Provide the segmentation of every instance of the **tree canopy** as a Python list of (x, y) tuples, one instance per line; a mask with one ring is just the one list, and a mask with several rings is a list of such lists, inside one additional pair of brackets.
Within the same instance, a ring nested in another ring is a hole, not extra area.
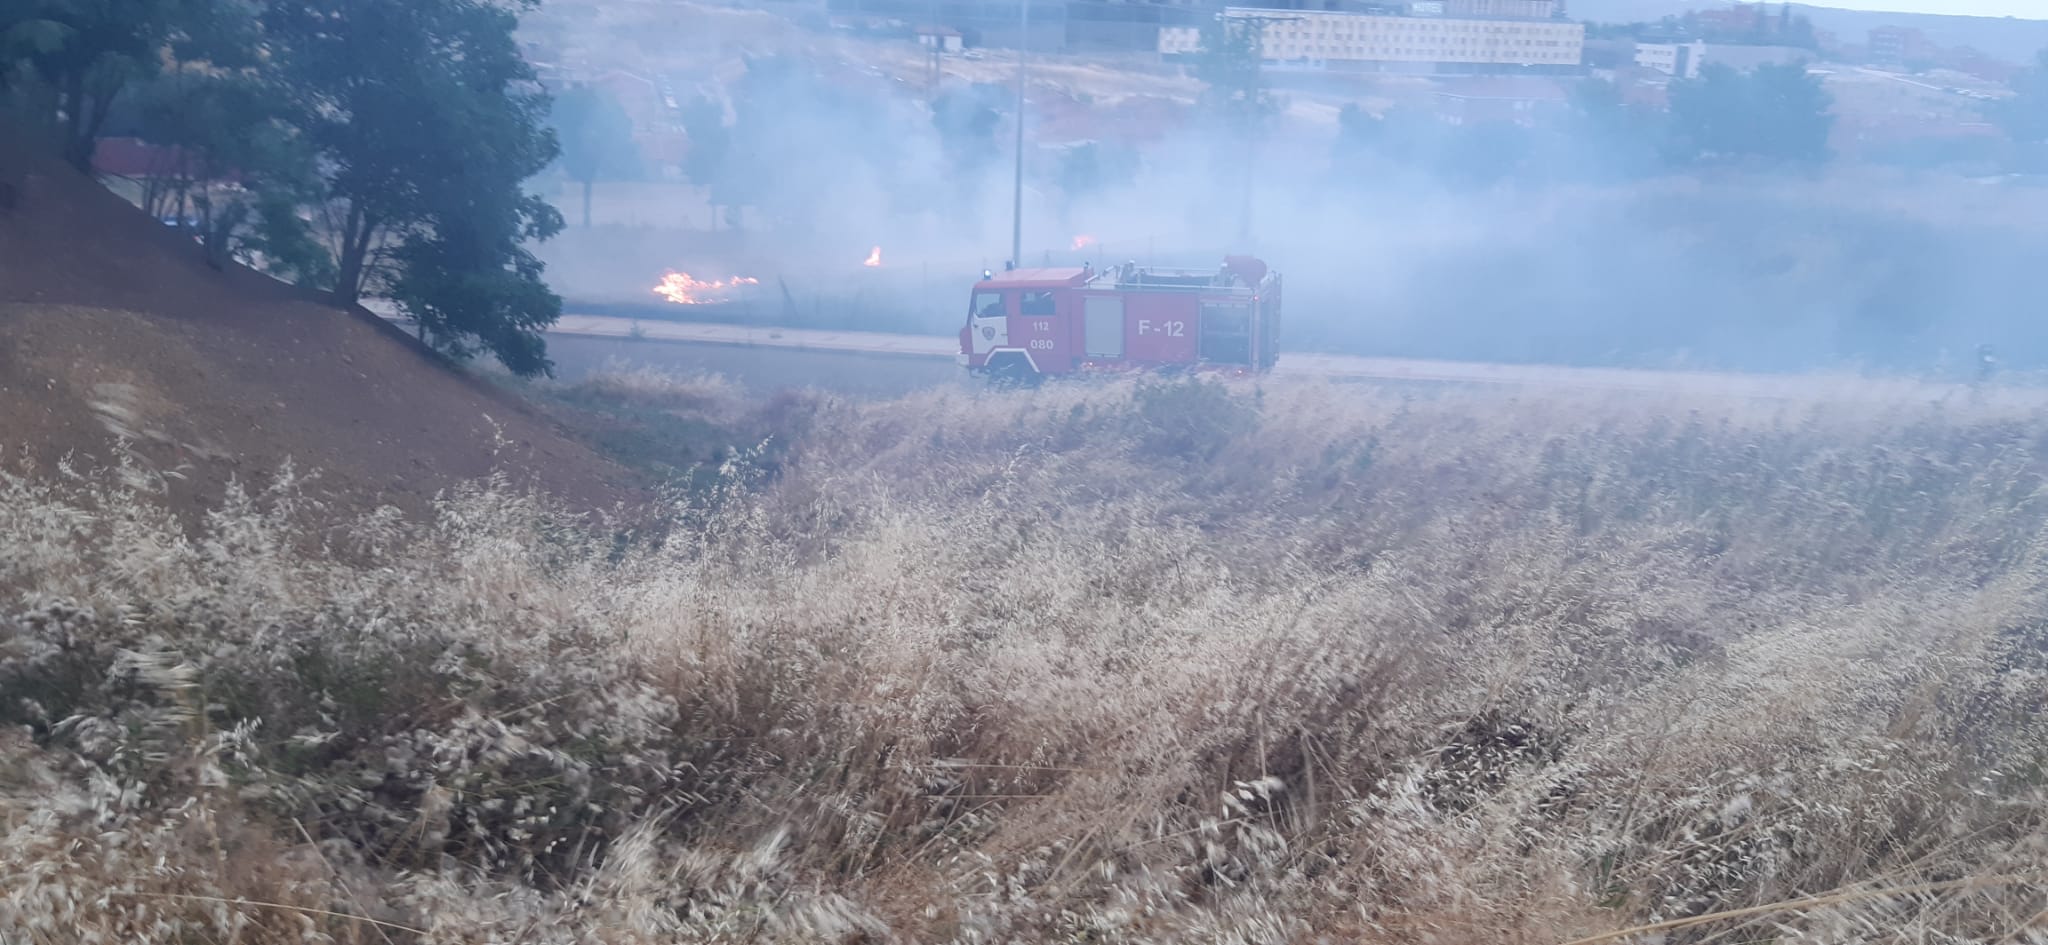
[(1354, 104), (1341, 109), (1331, 161), (1341, 187), (1353, 190), (1395, 174), (1457, 188), (1486, 188), (1501, 184), (1549, 181), (1607, 181), (1637, 178), (1691, 162), (1693, 158), (1674, 146), (1671, 119), (1653, 107), (1628, 102), (1614, 82), (1588, 78), (1574, 84), (1566, 101), (1507, 117), (1455, 120), (1416, 106), (1396, 106), (1376, 115)]
[(1140, 168), (1139, 156), (1130, 148), (1090, 141), (1071, 147), (1061, 156), (1057, 171), (1057, 183), (1069, 203), (1116, 188), (1128, 186), (1135, 182)]
[(1801, 64), (1771, 64), (1745, 73), (1717, 64), (1709, 64), (1698, 79), (1674, 81), (1671, 86), (1671, 110), (1679, 153), (1695, 161), (1756, 161), (1791, 164), (1820, 164), (1829, 158), (1828, 140), (1833, 126), (1832, 101), (1819, 80)]
[(568, 177), (582, 186), (582, 225), (591, 226), (592, 189), (597, 181), (622, 179), (638, 171), (639, 158), (632, 121), (617, 99), (596, 87), (578, 84), (565, 90), (553, 101), (552, 124), (561, 146), (561, 164)]
[(2017, 143), (2024, 145), (2039, 145), (2048, 142), (2048, 49), (2037, 54), (2033, 67), (2019, 75), (2012, 81), (2013, 97), (1993, 105), (1990, 115)]
[(932, 123), (951, 169), (964, 175), (976, 173), (990, 164), (1000, 154), (994, 136), (1003, 119), (997, 105), (1004, 94), (994, 86), (979, 84), (949, 89), (936, 97), (931, 103)]
[(714, 225), (721, 210), (738, 206), (740, 202), (727, 171), (732, 152), (731, 136), (725, 122), (725, 110), (721, 104), (708, 98), (699, 98), (682, 109), (682, 123), (688, 139), (688, 149), (683, 162), (683, 174), (693, 183), (704, 189), (714, 214)]
[(91, 169), (96, 139), (118, 99), (133, 83), (155, 75), (176, 41), (183, 38), (187, 27), (196, 28), (211, 21), (210, 0), (8, 0), (0, 6), (0, 61), (19, 63), (36, 84), (43, 109), (31, 118), (43, 120), (58, 138), (64, 159), (82, 171)]
[[(296, 212), (299, 206), (318, 199), (320, 188), (313, 149), (293, 124), (293, 115), (261, 75), (181, 70), (162, 76), (138, 91), (137, 124), (142, 137), (178, 155), (162, 175), (143, 182), (142, 207), (158, 218), (174, 215), (192, 225), (209, 263), (217, 267), (244, 256), (277, 276), (331, 279), (334, 272), (309, 223)], [(217, 182), (232, 179), (235, 186), (222, 188)]]
[(1268, 90), (1263, 74), (1263, 21), (1252, 17), (1219, 16), (1201, 26), (1200, 51), (1194, 61), (1193, 75), (1205, 85), (1201, 103), (1204, 110), (1234, 131), (1251, 131), (1278, 112), (1279, 106)]
[(176, 156), (172, 167), (144, 182), (144, 204), (192, 225), (210, 262), (239, 258), (354, 302), (369, 290), (387, 291), (437, 346), (455, 355), (489, 351), (522, 374), (549, 370), (538, 330), (558, 316), (560, 303), (541, 280), (542, 266), (526, 247), (560, 230), (560, 214), (521, 186), (561, 153), (549, 122), (549, 101), (512, 39), (518, 12), (533, 0), (0, 0), (0, 82), (10, 102), (80, 170), (92, 169), (95, 144), (112, 115), (122, 113), (136, 135)]
[(1791, 13), (1789, 6), (1780, 8), (1777, 15), (1759, 15), (1752, 18), (1746, 27), (1723, 25), (1721, 21), (1702, 18), (1697, 12), (1666, 16), (1657, 21), (1621, 23), (1589, 22), (1586, 27), (1588, 39), (1631, 39), (1642, 42), (1665, 43), (1703, 42), (1734, 45), (1774, 45), (1816, 50), (1820, 49), (1819, 34), (1808, 15)]
[(705, 99), (686, 108), (683, 116), (691, 147), (684, 169), (692, 181), (707, 190), (715, 207), (750, 207), (778, 221), (800, 227), (845, 194), (849, 178), (863, 179), (891, 198), (906, 195), (900, 185), (906, 129), (898, 124), (882, 98), (821, 75), (811, 62), (791, 56), (749, 57), (744, 73), (731, 89), (731, 122), (720, 104)]
[(1268, 90), (1263, 73), (1263, 20), (1253, 17), (1219, 15), (1203, 25), (1193, 72), (1205, 86), (1199, 104), (1204, 114), (1219, 126), (1218, 147), (1213, 159), (1220, 177), (1234, 178), (1238, 204), (1238, 238), (1250, 239), (1257, 144), (1265, 127), (1281, 107)]

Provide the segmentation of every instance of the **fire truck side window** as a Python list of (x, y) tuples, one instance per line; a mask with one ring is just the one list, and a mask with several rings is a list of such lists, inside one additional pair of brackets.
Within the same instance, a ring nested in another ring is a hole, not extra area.
[(1056, 314), (1056, 309), (1053, 293), (1048, 292), (1028, 292), (1023, 295), (1019, 314), (1026, 316), (1050, 316)]
[(972, 316), (983, 318), (1001, 317), (1006, 314), (1004, 304), (1003, 296), (1000, 292), (992, 291), (981, 291), (974, 294), (971, 310)]

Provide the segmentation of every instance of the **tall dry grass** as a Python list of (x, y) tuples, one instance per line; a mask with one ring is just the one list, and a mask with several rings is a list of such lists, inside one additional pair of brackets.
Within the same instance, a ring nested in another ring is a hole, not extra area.
[[(778, 409), (792, 436), (769, 476), (740, 457), (660, 526), (568, 520), (499, 481), (447, 497), (429, 522), (379, 515), (335, 525), (291, 478), (228, 501), (195, 536), (153, 505), (146, 476), (29, 470), (0, 481), (0, 740), (0, 940), (26, 942), (607, 942), (1557, 943), (1660, 922), (1659, 942), (2017, 942), (2042, 940), (2048, 632), (2042, 627), (2048, 434), (2037, 415), (1981, 407), (1830, 408), (1471, 394), (1421, 398), (1310, 386), (1253, 390), (1159, 384), (979, 396), (935, 393), (876, 405), (800, 399)], [(693, 411), (729, 392), (684, 384)]]

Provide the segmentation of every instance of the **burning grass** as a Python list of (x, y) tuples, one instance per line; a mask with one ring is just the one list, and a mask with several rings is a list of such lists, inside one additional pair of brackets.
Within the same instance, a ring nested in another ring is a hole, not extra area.
[(652, 289), (652, 293), (672, 303), (683, 305), (701, 305), (725, 301), (746, 287), (759, 285), (758, 279), (737, 276), (725, 279), (705, 280), (694, 277), (688, 273), (671, 270)]
[[(674, 511), (659, 541), (616, 523), (570, 522), (497, 482), (447, 497), (431, 522), (376, 515), (331, 529), (290, 480), (223, 506), (196, 538), (154, 509), (139, 476), (48, 473), (0, 482), (0, 587), (11, 588), (0, 644), (0, 939), (33, 942), (1559, 942), (1665, 921), (1664, 941), (2031, 941), (2041, 937), (2047, 641), (2042, 634), (2045, 438), (2035, 417), (1947, 407), (1899, 415), (1592, 399), (1392, 398), (1307, 386), (1250, 391), (1156, 384), (981, 397), (933, 394), (873, 405), (806, 400), (774, 477), (731, 459), (718, 489)], [(620, 397), (722, 398), (719, 387), (620, 380)]]

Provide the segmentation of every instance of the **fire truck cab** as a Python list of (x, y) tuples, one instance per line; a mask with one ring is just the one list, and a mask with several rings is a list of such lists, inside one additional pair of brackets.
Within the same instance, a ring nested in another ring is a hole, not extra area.
[(1150, 269), (1131, 263), (1099, 271), (1090, 267), (1023, 269), (985, 273), (972, 291), (966, 321), (960, 333), (960, 354), (971, 372), (1022, 381), (1082, 371), (1193, 367), (1256, 373), (1271, 368), (1278, 356), (1282, 278), (1257, 259), (1233, 255), (1216, 270)]

